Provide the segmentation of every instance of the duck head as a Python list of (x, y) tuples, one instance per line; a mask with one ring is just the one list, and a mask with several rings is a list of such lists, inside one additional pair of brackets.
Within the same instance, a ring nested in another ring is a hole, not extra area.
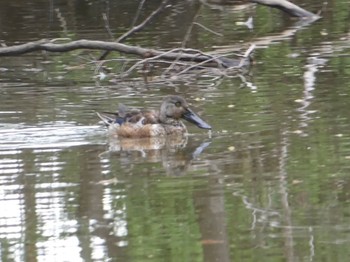
[(165, 97), (161, 105), (159, 116), (160, 122), (167, 124), (171, 124), (180, 120), (184, 119), (191, 123), (195, 124), (198, 127), (204, 129), (211, 129), (211, 126), (203, 120), (195, 113), (190, 109), (187, 103), (184, 98), (179, 96), (173, 95)]

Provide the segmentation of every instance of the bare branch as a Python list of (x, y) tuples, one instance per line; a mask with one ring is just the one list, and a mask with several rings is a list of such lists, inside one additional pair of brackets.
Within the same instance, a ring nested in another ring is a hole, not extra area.
[(196, 21), (200, 14), (201, 6), (203, 5), (198, 5), (198, 7), (194, 16), (193, 17), (192, 22), (188, 28), (185, 35), (183, 40), (182, 43), (181, 47), (185, 47), (187, 42), (189, 41), (192, 31), (195, 21)]
[[(165, 9), (167, 5), (170, 0), (163, 0), (159, 7), (155, 10), (143, 21), (139, 24), (135, 26), (121, 36), (115, 41), (117, 42), (121, 42), (125, 40), (128, 37), (139, 31), (143, 28), (157, 15)], [(106, 58), (106, 57), (109, 53), (109, 51), (105, 51), (100, 57), (98, 60), (102, 60)]]
[(314, 20), (316, 20), (320, 18), (319, 16), (308, 11), (286, 0), (250, 0), (250, 2), (257, 3), (259, 4), (268, 6), (279, 9), (287, 13), (292, 16), (306, 18)]
[(201, 24), (197, 22), (194, 22), (193, 24), (198, 26), (209, 32), (218, 36), (221, 36), (222, 38), (223, 34), (219, 33), (218, 33)]
[(105, 24), (105, 27), (108, 33), (110, 38), (113, 39), (114, 39), (112, 32), (110, 28), (109, 21), (106, 13), (103, 13), (102, 16), (103, 20)]
[(140, 2), (136, 13), (132, 23), (131, 26), (134, 27), (138, 19), (144, 4), (146, 0), (141, 0), (141, 2)]
[[(89, 40), (79, 40), (66, 43), (58, 44), (48, 40), (39, 40), (41, 41), (31, 42), (14, 46), (0, 48), (0, 56), (14, 56), (36, 51), (61, 52), (71, 51), (79, 49), (104, 50), (113, 51), (117, 51), (122, 53), (136, 55), (145, 58), (160, 57), (165, 60), (170, 60), (172, 61), (178, 59), (182, 61), (201, 62), (206, 61), (205, 66), (217, 66), (219, 65), (226, 68), (240, 65), (240, 60), (231, 59), (222, 57), (214, 57), (211, 55), (192, 49), (184, 49), (180, 48), (169, 51), (162, 51), (123, 44), (114, 42), (110, 42)], [(241, 65), (244, 66), (249, 65), (249, 62), (245, 62)], [(211, 61), (215, 63), (207, 63)]]
[(139, 31), (143, 28), (157, 15), (164, 10), (166, 6), (170, 0), (163, 0), (159, 7), (150, 14), (146, 19), (136, 26), (135, 26), (127, 32), (125, 33), (117, 39), (117, 42), (121, 42), (131, 35)]
[(239, 67), (243, 66), (245, 59), (249, 58), (251, 55), (251, 54), (254, 50), (256, 46), (255, 44), (251, 44), (249, 48), (246, 51), (243, 56), (243, 59), (241, 60), (239, 65), (237, 66)]

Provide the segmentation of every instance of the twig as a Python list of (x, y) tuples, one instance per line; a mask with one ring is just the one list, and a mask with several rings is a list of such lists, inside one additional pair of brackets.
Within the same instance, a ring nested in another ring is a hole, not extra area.
[(250, 55), (254, 50), (256, 46), (254, 45), (256, 44), (251, 44), (249, 48), (246, 51), (243, 56), (243, 57), (240, 62), (238, 66), (238, 67), (242, 67), (245, 62), (245, 61)]
[[(157, 15), (164, 10), (170, 0), (163, 0), (159, 7), (149, 15), (146, 19), (136, 26), (135, 26), (131, 29), (125, 33), (116, 40), (117, 43), (124, 41), (126, 38), (139, 31), (143, 28)], [(102, 60), (111, 52), (109, 51), (105, 51), (99, 58), (98, 60)]]
[(131, 35), (139, 31), (144, 27), (157, 15), (162, 11), (163, 11), (170, 0), (163, 0), (159, 7), (154, 11), (142, 22), (136, 26), (135, 25), (132, 29), (125, 33), (117, 39), (117, 42), (121, 42)]
[(62, 13), (61, 13), (59, 8), (56, 8), (55, 10), (57, 17), (60, 22), (60, 24), (65, 35), (69, 34), (66, 32), (68, 32), (66, 19), (62, 16)]
[(187, 72), (192, 69), (197, 67), (201, 65), (203, 65), (209, 62), (219, 59), (221, 57), (210, 57), (210, 58), (201, 62), (191, 66), (181, 71), (177, 74), (176, 74), (177, 76)]
[(186, 32), (183, 40), (181, 46), (183, 49), (186, 45), (186, 44), (190, 37), (193, 27), (194, 24), (200, 14), (201, 6), (203, 5), (199, 5), (198, 9), (196, 11), (195, 15), (193, 17), (192, 21), (193, 21), (190, 25)]
[(138, 8), (132, 23), (131, 26), (132, 27), (134, 27), (138, 19), (144, 4), (146, 0), (141, 0), (143, 1), (140, 1)]
[[(200, 13), (201, 5), (202, 4), (198, 5), (198, 9), (197, 9), (192, 21), (193, 21), (190, 25), (188, 29), (187, 30), (181, 45), (182, 48), (185, 48), (186, 44), (190, 37), (194, 24), (198, 17)], [(174, 68), (177, 63), (178, 63), (179, 59), (175, 59), (172, 64), (162, 73), (162, 76), (166, 75), (166, 74)]]
[(197, 22), (194, 22), (193, 24), (198, 26), (204, 29), (205, 30), (210, 32), (218, 36), (223, 36), (223, 34), (219, 33), (216, 32), (201, 24)]
[[(155, 59), (161, 58), (171, 53), (177, 53), (179, 51), (183, 52), (183, 51), (188, 49), (176, 48), (174, 49), (173, 49), (163, 53), (156, 56), (144, 59), (140, 61), (139, 61), (129, 68), (124, 74), (125, 75), (127, 75), (131, 73), (137, 66), (146, 62), (148, 62), (152, 60), (157, 60)], [(189, 49), (192, 51), (195, 49)]]
[(113, 39), (114, 39), (113, 33), (112, 32), (110, 28), (109, 21), (107, 16), (106, 13), (103, 13), (102, 15), (104, 23), (105, 23), (105, 27), (107, 31), (107, 34), (108, 32), (110, 38)]

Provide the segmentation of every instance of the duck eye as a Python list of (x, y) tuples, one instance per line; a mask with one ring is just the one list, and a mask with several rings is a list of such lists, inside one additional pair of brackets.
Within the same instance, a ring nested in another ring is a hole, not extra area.
[(181, 102), (177, 101), (179, 102), (175, 102), (175, 106), (178, 107), (182, 106), (181, 105)]

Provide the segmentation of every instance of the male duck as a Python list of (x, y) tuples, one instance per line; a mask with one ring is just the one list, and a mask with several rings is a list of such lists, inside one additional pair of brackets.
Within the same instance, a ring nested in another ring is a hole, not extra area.
[[(211, 129), (211, 126), (209, 125), (190, 109), (184, 98), (176, 95), (172, 95), (164, 98), (159, 111), (142, 111), (134, 109), (129, 110), (123, 105), (119, 105), (119, 109), (117, 113), (109, 113), (105, 112), (104, 114), (96, 113), (108, 128), (111, 134), (115, 135), (121, 138), (134, 138), (157, 137), (171, 135), (182, 135), (187, 133), (186, 126), (182, 123), (181, 119), (184, 119), (194, 124), (200, 128), (207, 129)], [(114, 117), (107, 116), (106, 114), (114, 115)]]

